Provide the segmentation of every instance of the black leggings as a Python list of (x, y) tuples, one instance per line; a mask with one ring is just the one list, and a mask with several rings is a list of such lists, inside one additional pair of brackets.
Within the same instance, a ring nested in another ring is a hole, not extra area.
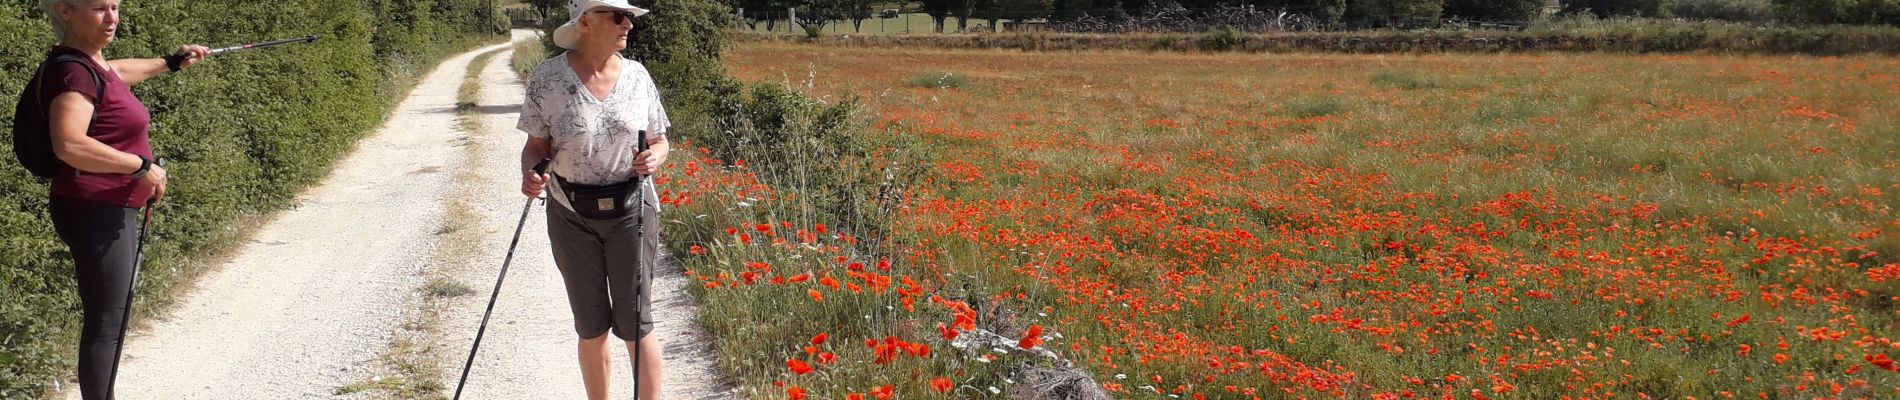
[(49, 205), (51, 218), (59, 238), (67, 244), (74, 258), (78, 290), (83, 308), (83, 324), (79, 348), (78, 369), (79, 386), (83, 400), (109, 400), (113, 398), (114, 365), (122, 338), (121, 331), (137, 256), (138, 224), (138, 209), (54, 196)]

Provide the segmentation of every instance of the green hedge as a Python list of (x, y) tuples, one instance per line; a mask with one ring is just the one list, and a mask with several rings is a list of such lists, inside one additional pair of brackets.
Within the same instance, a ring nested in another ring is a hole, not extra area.
[[(505, 32), (507, 22), (491, 0), (128, 0), (123, 3), (121, 37), (106, 50), (108, 58), (155, 57), (188, 42), (216, 46), (313, 34), (322, 36), (320, 43), (224, 55), (179, 74), (159, 77), (134, 88), (153, 113), (153, 140), (158, 154), (169, 159), (173, 185), (167, 201), (156, 208), (135, 310), (145, 316), (170, 302), (173, 284), (195, 277), (205, 263), (192, 261), (234, 246), (239, 224), (248, 216), (262, 215), (286, 207), (298, 192), (323, 178), (336, 159), (380, 124), (391, 106), (428, 68), (440, 60)], [(0, 398), (31, 398), (43, 395), (49, 383), (69, 373), (74, 361), (80, 311), (69, 254), (56, 239), (46, 214), (46, 188), (13, 163), (9, 141), (0, 144), (6, 160), (0, 163)], [(36, 0), (3, 0), (0, 12), (14, 17), (0, 18), (0, 93), (17, 94), (53, 40)], [(0, 111), (0, 124), (12, 124), (11, 106)]]

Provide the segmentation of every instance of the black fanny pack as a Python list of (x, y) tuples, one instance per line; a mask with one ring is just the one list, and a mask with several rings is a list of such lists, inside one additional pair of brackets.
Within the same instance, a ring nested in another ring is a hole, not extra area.
[(612, 185), (587, 185), (570, 183), (557, 174), (553, 174), (571, 209), (580, 216), (591, 219), (614, 219), (624, 217), (637, 208), (641, 191), (640, 180), (634, 180)]

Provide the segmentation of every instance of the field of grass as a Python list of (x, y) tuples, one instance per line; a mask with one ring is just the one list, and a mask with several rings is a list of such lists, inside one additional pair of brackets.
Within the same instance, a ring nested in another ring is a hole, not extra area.
[(853, 236), (825, 229), (826, 216), (755, 211), (792, 198), (759, 184), (751, 172), (775, 166), (727, 167), (680, 151), (682, 171), (668, 181), (669, 234), (677, 238), (723, 361), (751, 398), (1021, 398), (1059, 385), (1048, 377), (1068, 360), (1114, 398), (1435, 398), (1484, 399), (1631, 398), (1895, 398), (1900, 392), (1900, 214), (1900, 62), (1890, 58), (1556, 55), (1270, 55), (1103, 52), (1058, 53), (746, 44), (726, 56), (733, 73), (750, 81), (784, 82), (833, 102), (855, 96), (867, 109), (868, 135), (922, 143), (929, 177), (908, 192), (883, 251), (864, 251)]

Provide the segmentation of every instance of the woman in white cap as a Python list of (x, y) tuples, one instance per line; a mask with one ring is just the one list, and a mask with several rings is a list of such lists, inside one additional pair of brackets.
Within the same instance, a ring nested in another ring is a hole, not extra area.
[[(665, 163), (669, 147), (665, 134), (670, 125), (653, 80), (642, 64), (621, 57), (634, 19), (648, 12), (621, 0), (571, 0), (570, 21), (556, 30), (553, 42), (567, 51), (540, 64), (532, 73), (517, 128), (529, 134), (521, 155), (522, 194), (536, 198), (545, 186), (557, 205), (547, 206), (549, 235), (556, 264), (562, 274), (579, 338), (578, 356), (589, 399), (608, 399), (611, 355), (606, 335), (609, 331), (626, 343), (635, 372), (638, 399), (658, 399), (661, 373), (660, 347), (653, 336), (649, 294), (653, 263), (659, 250), (658, 198), (646, 176), (656, 172)], [(548, 160), (550, 176), (535, 172), (533, 166)]]

